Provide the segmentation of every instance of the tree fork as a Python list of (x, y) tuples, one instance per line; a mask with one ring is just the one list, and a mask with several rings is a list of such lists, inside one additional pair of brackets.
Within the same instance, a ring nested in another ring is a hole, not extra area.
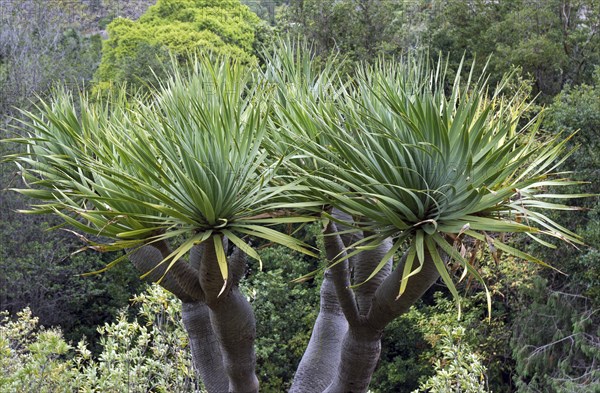
[[(391, 273), (391, 260), (376, 277), (377, 282), (361, 292), (361, 302), (368, 312), (363, 311), (360, 316), (355, 315), (353, 305), (357, 305), (357, 299), (349, 287), (350, 283), (347, 267), (340, 262), (330, 270), (334, 275), (333, 281), (338, 297), (343, 297), (346, 304), (342, 309), (349, 323), (349, 328), (344, 337), (337, 371), (331, 383), (323, 393), (366, 392), (380, 355), (382, 330), (393, 320), (407, 311), (439, 278), (439, 274), (428, 253), (421, 271), (409, 279), (407, 287), (402, 296), (398, 296), (406, 254)], [(329, 223), (326, 233), (325, 243), (328, 259), (344, 257), (343, 244), (339, 235), (335, 235), (335, 224)], [(391, 241), (385, 240), (374, 255), (365, 255), (372, 266), (374, 257), (379, 254), (383, 257), (391, 245)], [(364, 280), (370, 273), (366, 266), (355, 266), (355, 277)], [(358, 265), (363, 261), (359, 259)]]
[[(161, 264), (164, 258), (170, 254), (168, 244), (162, 243), (159, 247), (146, 245), (135, 251), (130, 255), (130, 259), (138, 271), (143, 274), (149, 273), (146, 277), (147, 281), (155, 282), (159, 281), (161, 286), (182, 301), (182, 320), (189, 339), (193, 365), (195, 370), (209, 393), (219, 393), (227, 391), (229, 383), (224, 369), (220, 346), (211, 324), (208, 306), (203, 302), (204, 297), (196, 278), (195, 285), (189, 279), (198, 276), (195, 269), (184, 261), (178, 261), (166, 272), (168, 264)], [(182, 279), (187, 283), (186, 287), (183, 286)], [(194, 292), (196, 296), (192, 296), (189, 292)], [(193, 286), (194, 290), (190, 290)]]
[[(256, 358), (254, 350), (254, 342), (256, 335), (256, 325), (253, 311), (247, 299), (240, 292), (237, 284), (240, 274), (238, 265), (232, 269), (232, 277), (228, 280), (226, 289), (222, 290), (225, 283), (220, 270), (215, 247), (213, 242), (208, 241), (198, 246), (201, 250), (200, 256), (199, 281), (206, 298), (206, 303), (210, 309), (210, 318), (213, 329), (220, 343), (224, 367), (229, 379), (229, 393), (245, 393), (258, 392), (259, 384), (255, 373), (256, 363)], [(231, 265), (230, 260), (227, 265)]]

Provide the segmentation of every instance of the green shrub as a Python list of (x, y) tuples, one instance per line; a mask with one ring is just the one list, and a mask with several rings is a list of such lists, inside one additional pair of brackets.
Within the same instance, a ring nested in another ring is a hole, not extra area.
[(263, 270), (255, 269), (251, 270), (243, 288), (253, 306), (257, 322), (257, 335), (256, 346), (258, 375), (261, 383), (261, 392), (283, 392), (289, 389), (297, 366), (309, 341), (312, 327), (317, 316), (316, 306), (319, 302), (319, 289), (313, 281), (294, 285), (290, 281), (317, 267), (310, 264), (316, 262), (295, 252), (291, 252), (282, 247), (269, 247), (260, 252), (265, 264)]
[(486, 369), (482, 362), (482, 358), (464, 340), (466, 333), (466, 329), (461, 326), (453, 327), (447, 326), (443, 328), (443, 333), (438, 351), (440, 352), (441, 359), (436, 360), (434, 365), (436, 373), (419, 386), (420, 388), (414, 392), (447, 393), (452, 393), (456, 392), (465, 393), (476, 393), (487, 392), (485, 375)]
[(38, 319), (33, 316), (30, 309), (27, 308), (17, 314), (18, 318), (14, 321), (9, 320), (7, 311), (0, 313), (0, 393), (30, 392), (51, 393), (65, 391), (65, 387), (70, 385), (76, 374), (71, 361), (66, 359), (65, 355), (71, 352), (73, 348), (65, 342), (60, 331), (55, 329), (39, 329), (38, 324)]
[(176, 298), (157, 286), (150, 286), (147, 291), (133, 298), (139, 316), (131, 320), (127, 319), (127, 310), (121, 311), (118, 321), (99, 327), (101, 352), (97, 357), (93, 356), (85, 342), (81, 341), (75, 347), (67, 343), (58, 329), (46, 329), (39, 326), (37, 318), (33, 317), (30, 310), (26, 309), (19, 313), (15, 321), (10, 320), (6, 311), (0, 315), (0, 393), (29, 392), (34, 391), (42, 393), (77, 392), (198, 392), (200, 388), (193, 371), (186, 333), (181, 322), (181, 304)]
[(103, 92), (115, 85), (126, 83), (132, 88), (142, 88), (147, 84), (155, 84), (164, 77), (165, 70), (170, 63), (170, 53), (183, 60), (190, 53), (206, 51), (220, 55), (227, 55), (245, 61), (254, 61), (253, 48), (257, 31), (263, 22), (244, 5), (237, 0), (160, 0), (136, 21), (120, 18), (113, 20), (107, 27), (109, 38), (103, 42), (102, 59), (96, 74), (96, 89)]

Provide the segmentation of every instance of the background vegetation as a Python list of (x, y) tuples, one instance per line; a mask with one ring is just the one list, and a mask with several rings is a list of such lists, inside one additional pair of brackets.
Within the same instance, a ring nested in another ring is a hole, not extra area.
[[(184, 55), (187, 51), (199, 49), (232, 54), (249, 62), (261, 60), (257, 49), (280, 33), (306, 36), (322, 56), (335, 52), (351, 61), (373, 61), (379, 56), (400, 56), (413, 50), (448, 56), (450, 70), (456, 70), (461, 59), (478, 59), (477, 68), (486, 65), (493, 79), (514, 70), (536, 99), (532, 114), (546, 106), (541, 142), (550, 134), (578, 132), (570, 143), (580, 147), (561, 168), (573, 172), (573, 178), (591, 182), (583, 186), (585, 192), (600, 193), (600, 3), (592, 0), (513, 0), (509, 1), (461, 0), (323, 0), (286, 1), (188, 0), (130, 1), (104, 0), (15, 0), (0, 2), (0, 138), (13, 135), (19, 116), (17, 108), (30, 108), (37, 98), (49, 95), (56, 83), (73, 90), (90, 89), (104, 94), (125, 81), (131, 89), (142, 89), (168, 73), (169, 54)], [(555, 220), (583, 236), (587, 247), (549, 250), (529, 244), (550, 263), (569, 275), (483, 254), (478, 270), (490, 284), (494, 300), (493, 321), (484, 323), (485, 311), (477, 282), (465, 281), (459, 291), (473, 296), (466, 305), (460, 322), (444, 285), (436, 285), (410, 313), (394, 323), (385, 332), (382, 359), (371, 384), (373, 392), (446, 391), (456, 380), (471, 381), (462, 391), (527, 392), (596, 392), (600, 390), (600, 249), (600, 206), (598, 198), (587, 198), (581, 212), (556, 215)], [(102, 275), (84, 278), (78, 274), (96, 270), (114, 258), (114, 254), (75, 253), (82, 245), (76, 236), (66, 231), (46, 231), (57, 223), (47, 216), (24, 216), (15, 212), (28, 202), (15, 193), (3, 191), (0, 198), (0, 310), (7, 310), (0, 322), (0, 391), (14, 391), (16, 386), (51, 392), (79, 388), (83, 391), (121, 390), (128, 386), (129, 375), (146, 376), (148, 386), (129, 386), (130, 391), (147, 391), (161, 386), (170, 391), (193, 391), (197, 388), (189, 366), (175, 301), (155, 288), (147, 291), (132, 268), (125, 264)], [(317, 280), (295, 286), (288, 282), (316, 266), (320, 261), (272, 247), (263, 247), (264, 270), (252, 266), (243, 289), (254, 305), (259, 323), (257, 349), (263, 392), (282, 392), (288, 385), (310, 334), (318, 298)], [(5, 165), (0, 166), (0, 185), (3, 190), (20, 185), (15, 168)], [(318, 242), (318, 228), (307, 229), (305, 241)], [(16, 146), (0, 143), (0, 155), (12, 153)], [(136, 293), (134, 306), (125, 308)]]

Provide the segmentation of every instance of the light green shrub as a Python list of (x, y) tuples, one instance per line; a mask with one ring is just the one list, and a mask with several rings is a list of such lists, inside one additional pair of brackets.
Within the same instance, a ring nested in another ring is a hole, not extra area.
[(443, 335), (440, 342), (441, 359), (437, 359), (434, 365), (436, 373), (420, 385), (420, 389), (412, 393), (424, 392), (435, 393), (475, 393), (488, 392), (486, 385), (486, 368), (482, 363), (482, 359), (467, 343), (463, 341), (467, 330), (462, 326), (452, 327), (448, 326), (443, 328)]
[(84, 342), (79, 342), (75, 348), (67, 343), (59, 330), (40, 327), (37, 318), (33, 317), (30, 310), (26, 309), (19, 313), (14, 321), (9, 319), (7, 313), (2, 313), (0, 320), (0, 393), (31, 392), (47, 393), (74, 392), (88, 393), (97, 392), (182, 392), (200, 392), (200, 387), (193, 371), (186, 333), (181, 322), (181, 304), (175, 297), (157, 286), (151, 286), (147, 291), (133, 298), (138, 314), (134, 319), (128, 318), (127, 309), (121, 312), (116, 322), (99, 327), (101, 352), (98, 357), (94, 357)]
[(66, 388), (77, 372), (72, 368), (72, 361), (65, 358), (65, 355), (72, 351), (72, 347), (65, 342), (60, 331), (55, 329), (44, 329), (38, 327), (38, 319), (33, 316), (30, 309), (27, 308), (17, 314), (17, 319), (13, 321), (9, 319), (7, 312), (1, 312), (0, 317), (0, 393), (31, 392), (52, 393), (70, 390)]
[(112, 87), (126, 83), (133, 89), (144, 88), (146, 84), (155, 84), (164, 77), (165, 71), (170, 64), (170, 53), (179, 59), (185, 59), (190, 53), (206, 51), (219, 55), (226, 55), (248, 62), (256, 60), (253, 53), (257, 33), (263, 23), (248, 7), (235, 0), (159, 0), (152, 6), (136, 21), (118, 17), (107, 26), (109, 38), (103, 42), (102, 59), (96, 74), (96, 90), (104, 92)]

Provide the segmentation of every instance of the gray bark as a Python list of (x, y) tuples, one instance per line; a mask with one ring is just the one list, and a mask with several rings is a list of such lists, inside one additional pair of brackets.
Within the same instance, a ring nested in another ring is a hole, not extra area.
[[(352, 271), (352, 278), (351, 282), (355, 285), (361, 284), (353, 290), (356, 300), (358, 310), (361, 316), (366, 315), (369, 311), (374, 294), (377, 289), (386, 277), (390, 274), (392, 267), (393, 260), (391, 257), (388, 261), (376, 275), (367, 282), (364, 281), (369, 277), (392, 246), (392, 240), (388, 238), (383, 241), (380, 246), (372, 250), (368, 250), (364, 251), (359, 254), (349, 258), (349, 267)], [(352, 244), (372, 234), (370, 233), (355, 232), (340, 235), (343, 245), (347, 248), (346, 252), (349, 253), (353, 251)], [(340, 220), (351, 223), (354, 219), (348, 214), (333, 208), (332, 216)], [(335, 225), (339, 231), (346, 231), (352, 228), (342, 223), (336, 223)]]
[(368, 323), (376, 329), (382, 329), (394, 319), (405, 313), (439, 278), (439, 274), (429, 254), (426, 252), (423, 266), (420, 272), (409, 278), (407, 286), (405, 291), (400, 298), (396, 299), (399, 293), (402, 272), (406, 255), (402, 259), (394, 270), (384, 281), (377, 290), (374, 297), (372, 306), (367, 317)]
[[(356, 391), (366, 391), (372, 374), (379, 358), (381, 345), (381, 330), (373, 329), (364, 322), (376, 289), (389, 273), (391, 269), (391, 259), (373, 279), (375, 283), (367, 286), (360, 291), (362, 310), (359, 315), (358, 297), (355, 291), (349, 288), (351, 284), (351, 264), (347, 259), (331, 267), (326, 273), (321, 292), (321, 309), (306, 352), (303, 357), (295, 377), (291, 392), (313, 393), (327, 392), (332, 393)], [(355, 279), (363, 281), (367, 278), (391, 246), (391, 241), (386, 241), (376, 250), (363, 253), (353, 258), (354, 272)], [(330, 262), (345, 256), (344, 248), (349, 246), (353, 241), (347, 236), (333, 235), (336, 231), (336, 224), (330, 222), (324, 239), (327, 257)], [(345, 367), (346, 361), (358, 367)], [(319, 336), (326, 334), (327, 342)]]
[(370, 309), (365, 319), (361, 319), (361, 325), (351, 325), (344, 339), (338, 371), (332, 383), (324, 393), (366, 392), (372, 375), (380, 355), (382, 333), (387, 324), (407, 311), (439, 278), (439, 274), (428, 254), (423, 267), (419, 273), (409, 279), (406, 290), (401, 297), (397, 300), (405, 257), (402, 259), (394, 271), (384, 279), (375, 292)]
[[(374, 329), (366, 323), (366, 316), (376, 289), (390, 271), (390, 267), (383, 268), (374, 278), (376, 282), (372, 285), (371, 280), (360, 287), (368, 286), (359, 291), (350, 289), (350, 272), (340, 263), (331, 269), (333, 273), (337, 275), (333, 280), (336, 287), (336, 292), (340, 300), (340, 304), (350, 304), (342, 308), (349, 323), (349, 328), (344, 337), (340, 355), (340, 361), (332, 382), (324, 392), (329, 393), (354, 392), (361, 392), (366, 391), (380, 355), (382, 329)], [(359, 254), (354, 265), (355, 277), (363, 281), (368, 277), (391, 246), (391, 241), (384, 241), (376, 250)], [(337, 227), (331, 222), (326, 231), (328, 235), (325, 239), (325, 245), (328, 258), (342, 253), (343, 244), (340, 236), (334, 235)], [(360, 303), (355, 293), (361, 293)], [(358, 304), (363, 305), (360, 314)], [(391, 265), (391, 261), (385, 265)]]
[(335, 375), (340, 358), (340, 352), (343, 338), (348, 328), (348, 323), (338, 303), (330, 271), (326, 271), (320, 290), (320, 310), (311, 335), (310, 341), (297, 369), (293, 382), (290, 393), (322, 393), (331, 382)]
[(227, 392), (229, 387), (229, 381), (223, 365), (223, 361), (219, 342), (212, 328), (208, 307), (204, 302), (183, 303), (182, 305), (182, 317), (184, 325), (190, 341), (190, 348), (195, 370), (209, 393), (216, 393)]
[[(422, 270), (417, 274), (409, 279), (406, 291), (397, 300), (404, 264), (405, 256), (391, 274), (392, 260), (388, 261), (380, 271), (370, 280), (352, 291), (349, 287), (350, 283), (348, 264), (340, 263), (331, 268), (337, 296), (344, 314), (350, 326), (344, 337), (337, 371), (324, 393), (366, 392), (380, 355), (382, 333), (387, 324), (407, 311), (439, 277), (437, 270), (428, 254)], [(354, 265), (354, 284), (363, 282), (372, 272), (392, 245), (391, 240), (385, 240), (377, 249), (360, 253)], [(327, 255), (330, 260), (344, 254), (342, 238), (331, 234), (336, 232), (335, 224), (330, 223), (325, 241)]]
[(366, 283), (365, 281), (375, 269), (388, 251), (389, 251), (393, 244), (391, 239), (386, 238), (380, 246), (373, 250), (364, 251), (357, 256), (359, 262), (354, 265), (353, 283), (360, 285), (354, 289), (358, 308), (361, 316), (365, 316), (371, 308), (372, 302), (376, 291), (384, 280), (391, 272), (392, 268), (393, 258), (390, 258), (378, 273)]
[(189, 338), (193, 364), (195, 370), (209, 393), (220, 393), (228, 391), (229, 382), (224, 369), (220, 346), (212, 327), (208, 308), (204, 302), (204, 295), (199, 286), (197, 269), (183, 261), (177, 261), (165, 275), (168, 263), (160, 264), (164, 257), (170, 254), (167, 244), (163, 243), (151, 246), (147, 245), (137, 250), (130, 255), (130, 259), (138, 271), (142, 274), (148, 273), (146, 280), (159, 283), (163, 288), (171, 292), (182, 301), (182, 319)]
[[(326, 271), (321, 289), (320, 311), (306, 351), (299, 365), (290, 393), (331, 393), (366, 392), (380, 354), (382, 332), (386, 325), (409, 309), (440, 276), (428, 254), (420, 272), (409, 279), (406, 291), (397, 299), (405, 256), (392, 272), (390, 260), (374, 278), (354, 290), (350, 289), (352, 278), (360, 283), (368, 277), (391, 246), (391, 241), (386, 240), (377, 249), (361, 253), (350, 263), (346, 260), (338, 263)], [(244, 273), (245, 259), (239, 250), (228, 258), (229, 275), (226, 286), (220, 271), (213, 242), (207, 242), (193, 248), (189, 264), (178, 260), (166, 274), (166, 265), (154, 269), (164, 256), (170, 253), (165, 244), (143, 247), (132, 254), (131, 259), (142, 272), (152, 271), (147, 277), (155, 281), (162, 277), (161, 285), (185, 300), (183, 307), (184, 324), (188, 333), (195, 367), (210, 393), (228, 392), (235, 393), (258, 392), (258, 380), (255, 373), (256, 361), (253, 345), (255, 337), (255, 320), (250, 304), (239, 291), (238, 282)], [(330, 261), (344, 256), (349, 240), (336, 235), (325, 237), (326, 254)], [(332, 222), (327, 229), (328, 235), (336, 232), (336, 226)]]
[(324, 241), (326, 254), (328, 261), (335, 263), (329, 268), (339, 304), (350, 326), (360, 324), (358, 308), (353, 290), (350, 288), (351, 284), (350, 277), (351, 277), (349, 260), (346, 257), (345, 246), (340, 236), (335, 234), (337, 231), (336, 225), (332, 222), (330, 222), (325, 232), (325, 236)]
[(382, 330), (374, 329), (367, 325), (362, 326), (350, 326), (344, 338), (341, 350), (341, 357), (337, 371), (332, 382), (323, 393), (333, 393), (366, 392), (380, 355)]
[[(255, 373), (256, 359), (253, 345), (256, 333), (254, 314), (250, 305), (246, 298), (241, 294), (237, 285), (240, 275), (239, 261), (235, 259), (228, 262), (231, 273), (224, 291), (222, 290), (225, 283), (218, 265), (215, 248), (213, 242), (206, 242), (196, 247), (201, 248), (201, 252), (196, 251), (192, 256), (199, 256), (199, 280), (205, 295), (206, 303), (210, 309), (210, 318), (213, 329), (220, 344), (224, 368), (229, 379), (229, 393), (243, 393), (258, 392), (258, 379)], [(193, 260), (192, 264), (198, 263)]]
[(159, 265), (163, 259), (163, 255), (159, 249), (153, 246), (146, 245), (134, 251), (129, 258), (136, 268), (142, 275), (146, 275), (145, 279), (150, 282), (156, 282), (160, 281), (159, 285), (168, 291), (172, 293), (178, 298), (184, 302), (193, 302), (201, 299), (191, 294), (180, 285), (176, 277), (175, 270), (192, 268), (184, 265), (188, 265), (183, 261), (177, 261), (171, 270), (165, 274), (168, 265), (167, 263)]

